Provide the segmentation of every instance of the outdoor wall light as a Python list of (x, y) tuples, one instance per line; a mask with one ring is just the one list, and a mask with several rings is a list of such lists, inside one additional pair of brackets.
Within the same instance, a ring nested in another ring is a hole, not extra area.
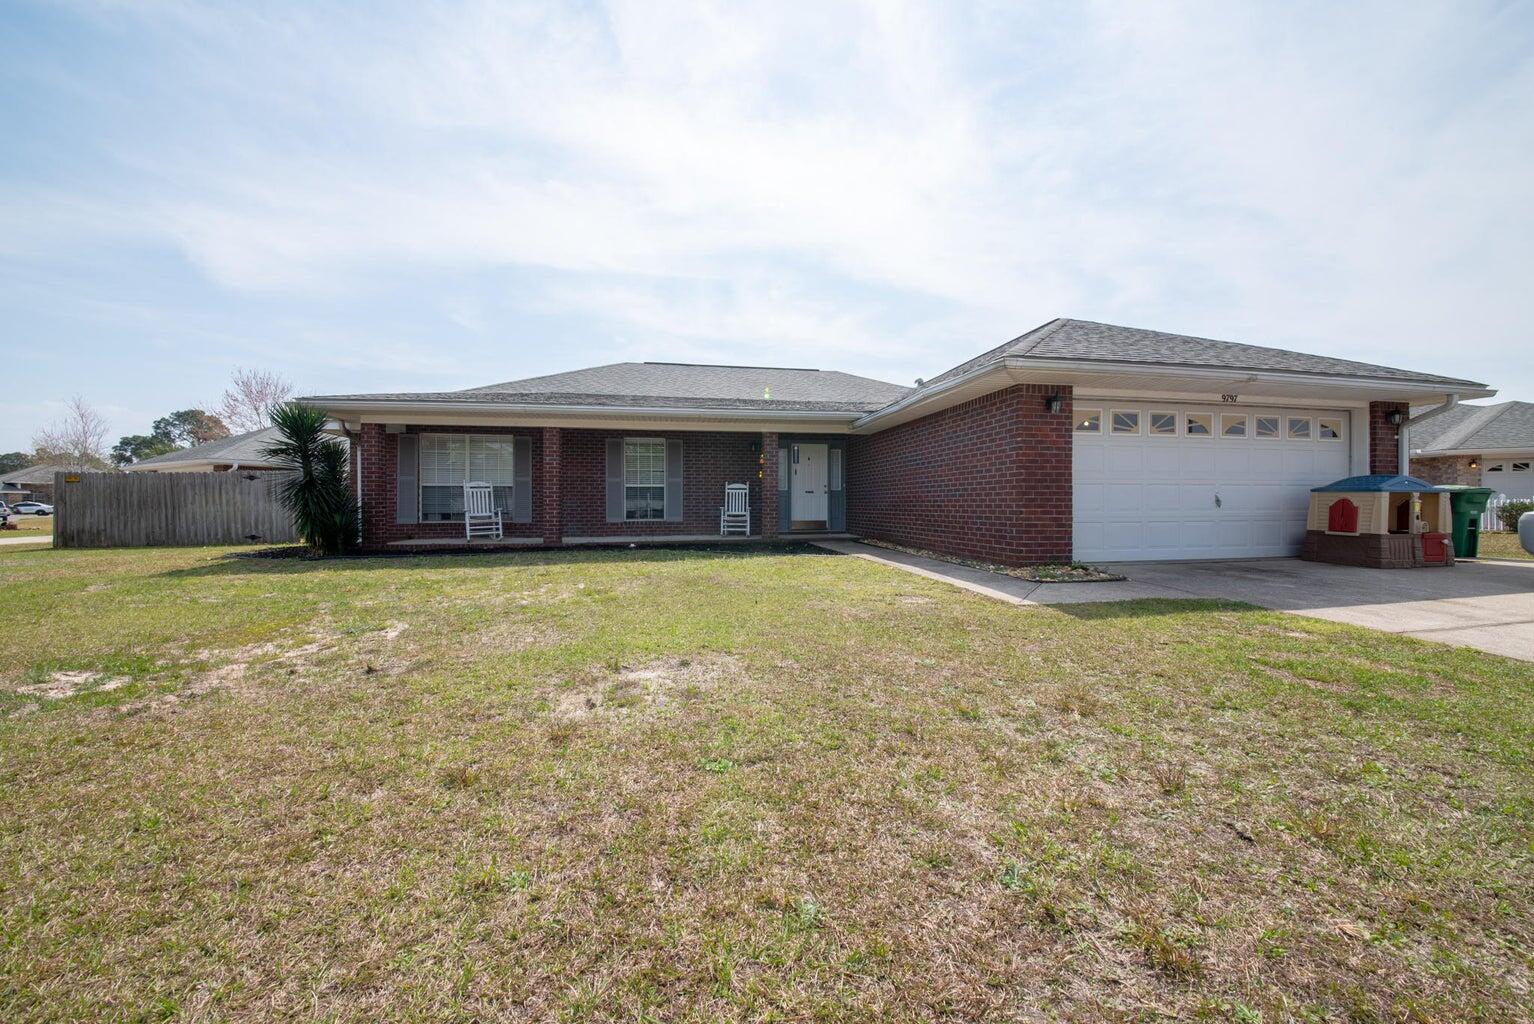
[(1045, 406), (1048, 412), (1053, 413), (1058, 413), (1062, 411), (1063, 407), (1063, 398), (1058, 394), (1051, 394), (1045, 400)]
[(1471, 459), (1468, 464), (1470, 469), (1477, 469), (1480, 465), (1478, 459)]
[(1403, 423), (1405, 416), (1401, 411), (1396, 410), (1389, 413), (1386, 418), (1388, 423), (1394, 426), (1399, 426)]

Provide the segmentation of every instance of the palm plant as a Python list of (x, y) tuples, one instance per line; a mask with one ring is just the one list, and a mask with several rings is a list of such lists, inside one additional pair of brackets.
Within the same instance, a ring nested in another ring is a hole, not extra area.
[(298, 533), (315, 553), (330, 555), (343, 553), (357, 538), (360, 520), (358, 506), (347, 484), (347, 447), (324, 430), (328, 418), (322, 409), (294, 401), (273, 407), (270, 417), (280, 437), (263, 449), (263, 456), (290, 473), (279, 484), (278, 499), (293, 520)]

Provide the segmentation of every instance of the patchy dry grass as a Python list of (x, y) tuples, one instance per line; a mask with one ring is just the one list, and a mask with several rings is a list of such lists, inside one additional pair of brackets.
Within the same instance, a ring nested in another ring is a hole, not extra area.
[(27, 581), (0, 609), (0, 907), (0, 1020), (1057, 1020), (1420, 1021), (1527, 1019), (1534, 961), (1534, 668), (1487, 655), (1215, 602), (1146, 602), (1023, 611), (851, 557), (637, 551), (314, 562), (225, 559), (217, 551), (0, 551), (0, 571)]
[(1534, 556), (1523, 550), (1516, 534), (1508, 532), (1499, 533), (1481, 533), (1479, 540), (1478, 556), (1486, 558), (1530, 560)]
[(51, 537), (54, 521), (54, 516), (12, 515), (9, 520), (17, 529), (0, 531), (0, 537), (15, 537), (26, 536)]

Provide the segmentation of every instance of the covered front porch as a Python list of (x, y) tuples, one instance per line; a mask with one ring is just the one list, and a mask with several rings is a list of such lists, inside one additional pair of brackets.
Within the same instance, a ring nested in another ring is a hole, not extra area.
[[(734, 543), (847, 536), (847, 436), (759, 430), (690, 430), (646, 425), (632, 428), (497, 425), (360, 423), (345, 425), (353, 443), (353, 473), (363, 520), (363, 547), (374, 550), (586, 546), (661, 543)], [(503, 518), (501, 538), (466, 540), (463, 519), (463, 485), (473, 480), (491, 483)], [(749, 487), (750, 533), (721, 537), (720, 512), (728, 483)]]

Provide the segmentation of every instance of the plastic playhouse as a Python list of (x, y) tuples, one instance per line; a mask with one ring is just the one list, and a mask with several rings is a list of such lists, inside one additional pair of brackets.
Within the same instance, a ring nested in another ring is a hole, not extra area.
[(1312, 490), (1302, 559), (1378, 568), (1407, 568), (1454, 565), (1454, 553), (1449, 541), (1453, 524), (1449, 491), (1417, 478), (1399, 475), (1372, 475), (1347, 478)]

